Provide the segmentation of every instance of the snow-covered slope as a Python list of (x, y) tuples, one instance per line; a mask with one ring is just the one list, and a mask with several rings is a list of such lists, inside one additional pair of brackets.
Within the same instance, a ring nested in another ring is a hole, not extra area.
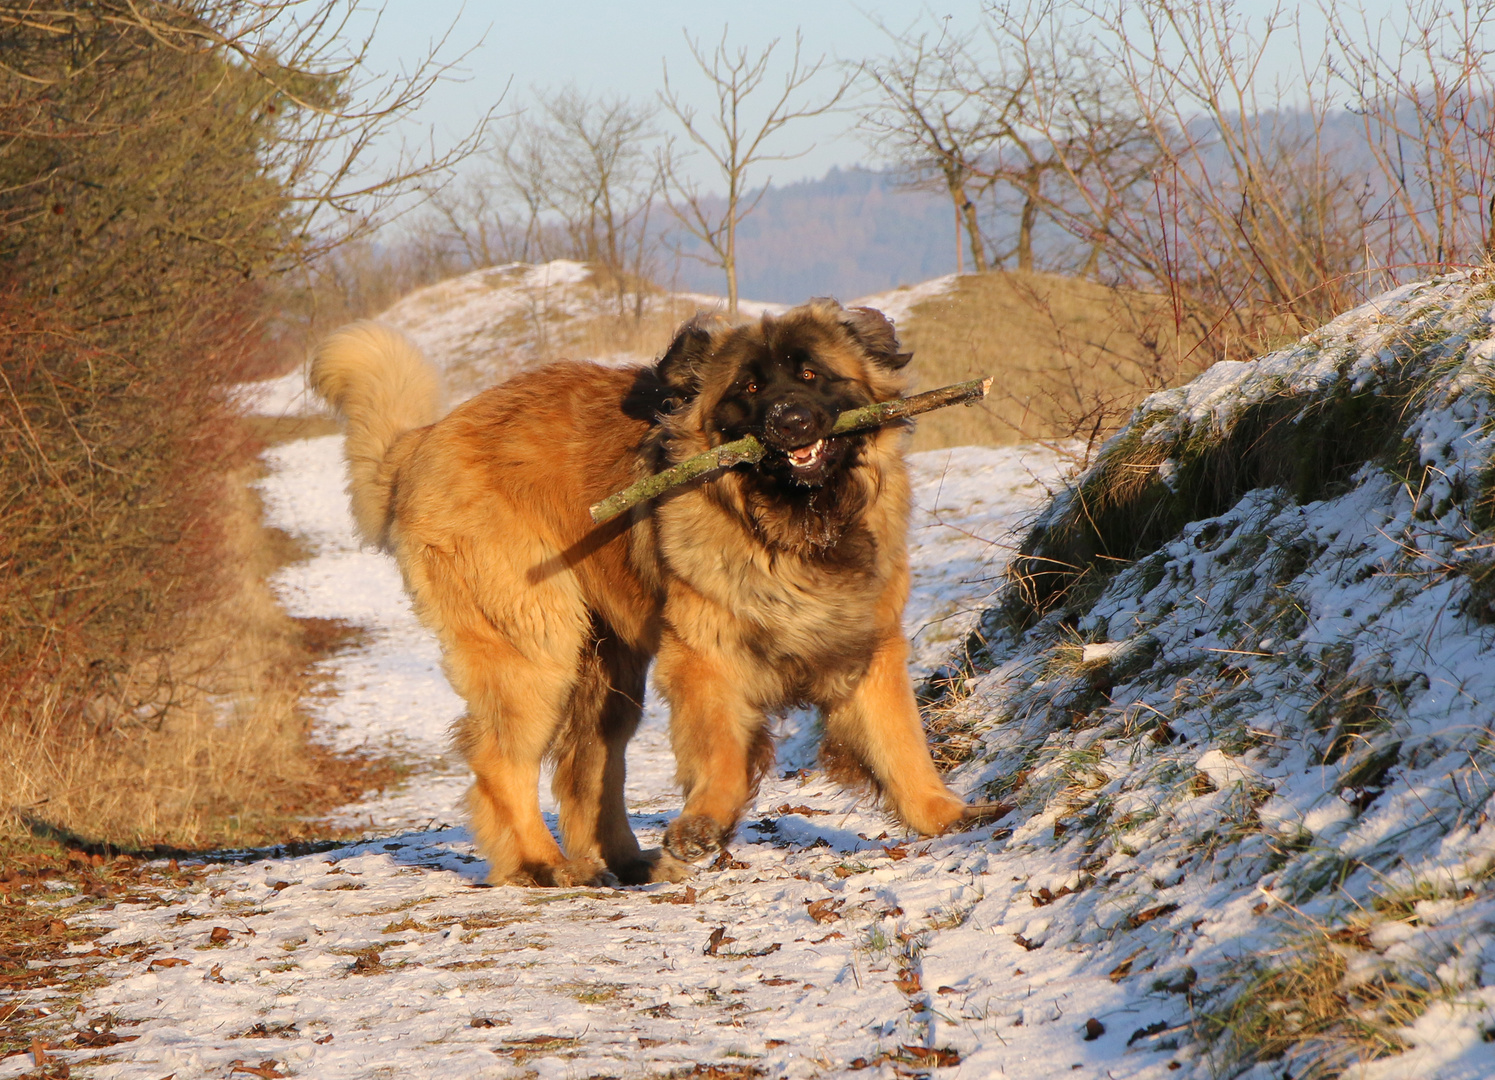
[(1039, 957), (1070, 956), (1076, 981), (1108, 979), (1101, 1009), (1138, 1034), (1129, 1051), (1177, 1056), (1190, 1076), (1319, 1077), (1358, 1061), (1357, 1078), (1495, 1077), (1495, 826), (1488, 819), (1495, 782), (1492, 489), (1495, 287), (1484, 273), (1404, 287), (1341, 317), (1292, 347), (1252, 363), (1217, 365), (1190, 386), (1153, 396), (1034, 528), (1006, 599), (984, 619), (988, 644), (944, 718), (967, 755), (956, 784), (1013, 804), (1000, 856), (1005, 869), (971, 913), (975, 928), (939, 937), (923, 961), (958, 963), (1004, 934), (1029, 956), (1005, 948), (1011, 962), (1031, 971)]

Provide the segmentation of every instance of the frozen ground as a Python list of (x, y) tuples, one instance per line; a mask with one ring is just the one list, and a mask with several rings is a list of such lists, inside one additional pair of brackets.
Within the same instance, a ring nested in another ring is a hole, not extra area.
[[(1095, 468), (1146, 469), (1155, 495), (1198, 481), (1198, 457), (1249, 416), (1275, 415), (1277, 436), (1315, 415), (1344, 418), (1342, 467), (1302, 488), (1250, 486), (1019, 632), (987, 609), (995, 574), (1058, 470), (1046, 451), (964, 449), (918, 455), (913, 597), (907, 616), (918, 675), (945, 664), (974, 625), (992, 642), (934, 716), (958, 791), (1013, 807), (994, 825), (929, 841), (909, 841), (870, 806), (819, 778), (806, 716), (783, 720), (779, 765), (729, 854), (687, 885), (618, 890), (486, 888), (457, 806), (466, 778), (444, 742), (459, 707), (386, 559), (356, 548), (343, 505), (336, 437), (278, 447), (263, 491), (270, 518), (316, 552), (275, 582), (293, 613), (341, 618), (369, 627), (364, 646), (331, 662), (320, 736), (341, 748), (390, 747), (419, 763), (407, 787), (341, 810), (366, 839), (300, 858), (273, 854), (162, 877), (154, 892), (91, 917), (110, 929), (76, 959), (95, 981), (73, 1023), (134, 1038), (104, 1049), (56, 1051), (104, 1078), (271, 1076), (893, 1077), (1281, 1080), (1341, 1074), (1359, 1080), (1482, 1080), (1495, 1075), (1495, 826), (1490, 823), (1495, 569), (1489, 536), (1495, 387), (1495, 286), (1475, 275), (1389, 293), (1261, 362), (1218, 367), (1191, 386), (1152, 397)], [(630, 751), (629, 802), (641, 840), (653, 844), (678, 806), (661, 712), (653, 705)], [(1050, 525), (1097, 489), (1094, 470), (1043, 511)], [(0, 1063), (0, 1080), (26, 1071), (14, 1058)]]
[[(652, 1076), (715, 1062), (727, 1075), (830, 1075), (888, 1054), (918, 1066), (933, 1049), (963, 1056), (962, 1075), (1074, 1075), (1072, 1063), (1105, 1060), (1110, 1052), (1060, 1016), (1096, 1008), (1093, 989), (1065, 984), (1041, 991), (1006, 978), (1011, 941), (992, 937), (960, 967), (925, 968), (921, 953), (960, 922), (990, 888), (991, 852), (981, 832), (912, 845), (875, 810), (818, 778), (805, 716), (787, 719), (779, 768), (760, 795), (727, 865), (702, 871), (689, 887), (565, 891), (486, 887), (457, 803), (466, 778), (447, 750), (446, 731), (462, 706), (440, 674), (435, 646), (413, 618), (390, 559), (357, 547), (345, 509), (339, 437), (293, 442), (273, 450), (263, 491), (270, 522), (305, 539), (316, 554), (280, 573), (276, 587), (293, 614), (344, 618), (369, 628), (365, 647), (328, 662), (335, 692), (322, 711), (323, 736), (343, 749), (367, 744), (402, 751), (422, 763), (403, 790), (347, 808), (339, 817), (365, 826), (369, 840), (313, 855), (226, 865), (149, 905), (117, 908), (100, 948), (149, 942), (151, 958), (112, 960), (95, 970), (110, 982), (89, 997), (82, 1018), (107, 1012), (140, 1038), (115, 1047), (98, 1077), (225, 1076), (237, 1061), (318, 1078), (387, 1076)], [(969, 631), (1017, 523), (1041, 500), (1056, 463), (1044, 451), (971, 449), (917, 456), (919, 515), (914, 528), (915, 597), (907, 620), (924, 671)], [(661, 710), (651, 701), (645, 727), (630, 749), (629, 800), (642, 841), (653, 845), (678, 806)], [(1011, 1040), (1012, 1002), (1030, 1009), (1032, 1040)], [(23, 1071), (18, 1061), (0, 1066), (0, 1077)]]

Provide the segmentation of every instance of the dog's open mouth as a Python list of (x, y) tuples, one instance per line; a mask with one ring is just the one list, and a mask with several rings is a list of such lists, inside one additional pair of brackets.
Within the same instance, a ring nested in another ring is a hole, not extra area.
[(792, 467), (797, 470), (812, 470), (818, 468), (823, 461), (826, 444), (825, 439), (821, 438), (806, 446), (785, 451), (785, 455)]

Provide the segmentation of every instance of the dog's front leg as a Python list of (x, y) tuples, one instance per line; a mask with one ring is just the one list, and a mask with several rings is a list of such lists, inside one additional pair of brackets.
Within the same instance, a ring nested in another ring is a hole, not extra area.
[(773, 755), (763, 712), (752, 705), (749, 695), (751, 676), (718, 650), (691, 646), (673, 631), (666, 631), (657, 658), (656, 679), (671, 707), (671, 738), (686, 804), (681, 814), (666, 830), (664, 848), (671, 856), (689, 863), (725, 846)]
[(927, 835), (942, 833), (962, 817), (966, 806), (942, 781), (929, 753), (908, 671), (908, 645), (900, 630), (892, 629), (882, 635), (865, 673), (842, 699), (822, 703), (825, 723), (823, 754), (828, 760), (851, 758), (886, 796), (900, 819), (915, 831)]

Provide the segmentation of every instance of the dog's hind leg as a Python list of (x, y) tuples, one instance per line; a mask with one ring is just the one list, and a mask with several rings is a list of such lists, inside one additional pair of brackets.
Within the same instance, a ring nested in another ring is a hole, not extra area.
[(470, 706), (458, 729), (458, 742), (475, 776), (467, 797), (477, 846), (490, 865), (490, 880), (496, 883), (570, 885), (608, 882), (603, 864), (594, 857), (566, 858), (546, 825), (539, 809), (538, 790), (542, 760), (556, 735), (575, 673), (570, 664), (526, 656), (495, 635), (487, 635), (478, 648), (470, 638), (448, 646), (446, 660), (455, 684)]
[(624, 796), (626, 746), (640, 724), (648, 657), (624, 646), (607, 627), (595, 623), (592, 640), (583, 648), (578, 680), (567, 707), (567, 721), (556, 742), (553, 789), (560, 807), (560, 827), (566, 850), (572, 858), (601, 858), (623, 885), (680, 880), (689, 875), (689, 869), (659, 850), (641, 851), (629, 822)]
[(868, 779), (885, 794), (898, 816), (912, 829), (924, 835), (940, 834), (961, 818), (965, 803), (944, 785), (931, 759), (908, 672), (908, 645), (901, 632), (889, 632), (875, 649), (868, 669), (843, 698), (821, 703), (826, 727), (821, 751), (833, 776), (842, 781)]

